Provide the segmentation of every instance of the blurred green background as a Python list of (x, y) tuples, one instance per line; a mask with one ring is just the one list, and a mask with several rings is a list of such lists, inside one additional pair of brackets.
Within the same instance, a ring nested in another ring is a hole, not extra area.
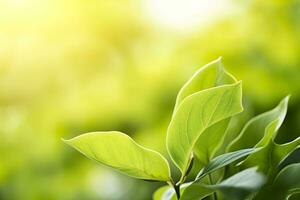
[(144, 200), (151, 199), (151, 193), (162, 184), (134, 180), (88, 160), (77, 152), (62, 143), (60, 138), (70, 138), (85, 132), (101, 130), (118, 130), (127, 133), (144, 146), (153, 148), (166, 155), (165, 137), (177, 91), (193, 72), (201, 66), (221, 56), (225, 67), (243, 82), (245, 112), (236, 118), (232, 126), (236, 133), (248, 118), (274, 107), (277, 102), (287, 94), (292, 94), (287, 118), (277, 140), (282, 142), (298, 136), (300, 125), (300, 0), (271, 1), (249, 0), (243, 1), (231, 0), (164, 0), (108, 0), (0, 0), (0, 195), (0, 199), (18, 200), (53, 199), (74, 200), (78, 199), (123, 200)]

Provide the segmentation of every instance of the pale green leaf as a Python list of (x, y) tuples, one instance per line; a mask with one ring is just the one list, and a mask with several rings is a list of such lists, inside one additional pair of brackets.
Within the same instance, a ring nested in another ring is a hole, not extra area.
[[(228, 151), (235, 151), (240, 149), (251, 148), (255, 146), (259, 146), (260, 147), (265, 145), (270, 139), (271, 138), (277, 136), (275, 135), (282, 123), (285, 117), (287, 110), (287, 108), (289, 97), (285, 97), (279, 104), (279, 105), (272, 110), (259, 115), (250, 120), (245, 126), (240, 134), (230, 145), (228, 149)], [(266, 135), (266, 130), (268, 126), (272, 123), (274, 123), (274, 121), (276, 121), (274, 125), (274, 130), (273, 132), (269, 131)]]
[[(186, 82), (179, 92), (177, 97), (174, 111), (176, 111), (179, 106), (185, 98), (199, 91), (214, 87), (223, 85), (236, 83), (237, 81), (232, 75), (225, 70), (221, 61), (221, 57), (220, 59), (215, 60), (196, 71), (192, 77)], [(198, 156), (194, 158), (201, 168), (205, 164), (213, 157), (215, 153), (221, 145), (225, 136), (225, 133), (231, 118), (227, 118), (216, 123), (209, 127), (200, 135), (194, 148), (194, 153)]]
[(278, 113), (278, 118), (269, 123), (266, 128), (264, 137), (261, 140), (255, 147), (263, 147), (259, 151), (255, 152), (244, 160), (241, 165), (242, 167), (246, 168), (254, 166), (258, 166), (259, 170), (267, 174), (271, 174), (276, 171), (279, 164), (291, 153), (300, 145), (300, 137), (291, 142), (284, 144), (277, 144), (275, 141), (276, 133), (282, 122), (286, 113), (288, 100), (288, 96), (279, 105), (281, 113)]
[(228, 127), (231, 117), (229, 117), (216, 123), (206, 129), (199, 137), (195, 145), (194, 150), (196, 157), (202, 166), (206, 165), (213, 157), (222, 144), (226, 135), (226, 131)]
[(129, 176), (141, 179), (149, 180), (166, 181), (170, 181), (170, 171), (168, 163), (164, 157), (158, 153), (152, 150), (143, 147), (138, 144), (132, 139), (127, 135), (120, 132), (111, 131), (109, 132), (94, 132), (81, 135), (69, 140), (64, 140), (64, 142), (76, 149), (87, 157), (107, 166), (111, 167)]
[(180, 200), (200, 200), (206, 197), (211, 195), (215, 190), (215, 189), (208, 188), (208, 187), (202, 184), (196, 183), (194, 183), (192, 184), (186, 188), (181, 197)]
[[(176, 194), (174, 189), (173, 188), (173, 187), (172, 187), (168, 185), (161, 187), (154, 192), (153, 196), (153, 200), (177, 200)], [(191, 183), (184, 183), (186, 184), (182, 184), (180, 188), (180, 193), (182, 194), (184, 191)]]
[(241, 86), (241, 82), (238, 83), (211, 88), (193, 94), (184, 99), (174, 114), (168, 129), (167, 140), (167, 149), (173, 161), (180, 170), (184, 174), (188, 168), (190, 158), (192, 155), (193, 149), (200, 135), (210, 126), (218, 122), (234, 115), (242, 111), (241, 94), (242, 93)]
[(293, 141), (283, 144), (278, 144), (274, 142), (274, 140), (268, 141), (270, 142), (258, 151), (249, 156), (246, 160), (241, 163), (241, 165), (245, 168), (253, 166), (258, 166), (260, 171), (261, 171), (267, 174), (270, 174), (277, 170), (277, 169), (281, 162), (297, 148), (299, 147), (300, 143), (300, 137)]
[(225, 70), (221, 61), (221, 57), (213, 61), (198, 69), (193, 75), (183, 86), (180, 90), (177, 96), (176, 100), (175, 109), (173, 110), (176, 110), (182, 101), (187, 97), (199, 91), (210, 88), (226, 84), (231, 84), (237, 82), (237, 80), (229, 73)]
[(173, 188), (167, 185), (165, 186), (164, 186), (156, 190), (153, 195), (153, 200), (177, 200), (175, 192)]

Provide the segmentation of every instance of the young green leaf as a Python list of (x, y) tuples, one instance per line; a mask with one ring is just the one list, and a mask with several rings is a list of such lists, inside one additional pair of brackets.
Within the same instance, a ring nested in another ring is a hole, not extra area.
[(64, 142), (76, 149), (87, 157), (107, 166), (111, 167), (127, 175), (132, 177), (146, 180), (169, 181), (171, 176), (170, 175), (170, 171), (168, 163), (164, 157), (158, 153), (152, 150), (143, 147), (138, 144), (132, 139), (127, 135), (120, 132), (112, 131), (108, 132), (94, 132), (81, 135), (69, 140), (64, 140)]
[(249, 148), (251, 149), (244, 149), (237, 151), (224, 154), (218, 156), (209, 162), (198, 174), (196, 179), (200, 179), (204, 176), (217, 170), (240, 159), (253, 153), (258, 151), (260, 149), (253, 148)]
[(242, 111), (241, 96), (241, 82), (238, 83), (211, 88), (193, 94), (184, 99), (174, 114), (168, 129), (167, 140), (167, 149), (173, 161), (184, 175), (188, 167), (190, 158), (194, 147), (200, 135), (210, 126), (218, 122), (234, 115)]
[(216, 123), (206, 129), (199, 137), (196, 143), (194, 148), (194, 152), (199, 163), (203, 166), (207, 165), (210, 160), (212, 159), (216, 152), (222, 144), (226, 135), (226, 131), (228, 127), (231, 117), (229, 117)]
[[(199, 69), (187, 82), (181, 89), (178, 94), (172, 119), (168, 130), (167, 139), (167, 147), (171, 158), (184, 175), (190, 163), (190, 159), (194, 150), (200, 163), (206, 164), (214, 154), (222, 142), (231, 116), (242, 111), (241, 100), (241, 86), (234, 77), (225, 70), (221, 62), (221, 57)], [(217, 89), (225, 85), (231, 85), (231, 89)], [(175, 142), (182, 139), (186, 140), (181, 143)], [(225, 107), (227, 103), (230, 108), (226, 109)], [(215, 112), (221, 111), (217, 116)], [(223, 109), (227, 113), (221, 113)], [(178, 146), (184, 146), (182, 147), (178, 148)], [(181, 120), (180, 124), (177, 123)]]
[(205, 184), (195, 182), (186, 188), (182, 196), (181, 200), (189, 200), (200, 199), (211, 194), (216, 191), (221, 191), (227, 199), (234, 200), (240, 200), (244, 199), (252, 193), (257, 191), (265, 182), (265, 178), (264, 175), (256, 171), (256, 168), (249, 168), (234, 175), (225, 180), (218, 184), (214, 185), (203, 185)]
[(258, 166), (260, 171), (265, 172), (263, 173), (269, 174), (276, 171), (281, 162), (297, 148), (300, 146), (300, 137), (293, 141), (283, 144), (278, 144), (273, 140), (269, 141), (269, 143), (263, 147), (258, 151), (249, 156), (248, 158), (241, 163), (241, 165), (245, 168), (253, 166)]
[[(275, 135), (282, 123), (285, 117), (287, 110), (287, 108), (289, 97), (285, 97), (279, 104), (279, 105), (272, 110), (259, 115), (250, 120), (245, 126), (240, 134), (229, 146), (228, 151), (235, 151), (240, 149), (251, 148), (255, 146), (260, 146), (260, 147), (267, 143), (271, 137), (275, 137)], [(275, 119), (276, 121), (275, 129), (273, 133), (266, 134), (266, 129)], [(259, 142), (259, 145), (256, 144)]]
[(237, 82), (237, 81), (234, 76), (233, 76), (225, 70), (221, 61), (221, 57), (207, 64), (196, 71), (193, 75), (183, 86), (180, 90), (177, 96), (176, 101), (175, 107), (174, 111), (175, 111), (185, 98), (199, 91), (218, 86), (228, 84), (232, 84)]
[(192, 184), (186, 188), (186, 189), (183, 193), (180, 200), (193, 200), (198, 199), (200, 200), (211, 195), (215, 190), (215, 189), (210, 188), (205, 185), (197, 183), (194, 183)]
[(280, 163), (291, 153), (300, 145), (300, 138), (297, 139), (289, 143), (283, 144), (278, 144), (274, 141), (278, 130), (285, 116), (287, 109), (288, 97), (281, 102), (277, 108), (278, 112), (278, 117), (269, 123), (267, 126), (263, 137), (257, 145), (256, 143), (256, 147), (261, 147), (261, 149), (248, 157), (241, 163), (242, 168), (246, 168), (254, 166), (258, 166), (259, 170), (267, 174), (273, 173), (277, 168)]
[[(193, 76), (186, 82), (179, 92), (177, 96), (175, 108), (174, 113), (185, 98), (199, 91), (227, 84), (232, 84), (238, 81), (229, 73), (224, 68), (220, 57), (216, 60), (209, 63), (195, 72)], [(194, 148), (194, 152), (197, 157), (193, 158), (202, 166), (206, 164), (213, 156), (222, 143), (225, 136), (225, 133), (231, 118), (227, 118), (216, 123), (209, 127), (200, 135)]]
[(162, 187), (161, 187), (154, 192), (153, 196), (153, 200), (177, 200), (175, 192), (173, 188), (167, 185)]
[[(178, 200), (176, 196), (176, 194), (174, 188), (168, 185), (161, 187), (154, 192), (153, 196), (153, 200)], [(184, 191), (191, 183), (184, 183), (186, 184), (182, 184), (180, 188), (180, 193), (182, 194)]]

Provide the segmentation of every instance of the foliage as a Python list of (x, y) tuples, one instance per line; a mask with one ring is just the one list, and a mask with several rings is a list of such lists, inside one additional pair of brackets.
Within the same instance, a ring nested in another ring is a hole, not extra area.
[[(200, 20), (192, 29), (174, 29), (156, 24), (144, 9), (144, 3), (153, 2), (158, 6), (165, 5), (166, 9), (161, 12), (153, 12), (155, 19), (169, 18), (169, 11), (176, 10), (176, 17), (183, 23), (190, 23), (180, 16), (186, 12), (186, 6), (173, 6), (174, 1), (145, 0), (106, 1), (56, 0), (47, 1), (23, 0), (2, 0), (0, 8), (0, 122), (0, 199), (18, 200), (23, 199), (37, 200), (44, 199), (54, 200), (58, 199), (117, 200), (147, 199), (157, 187), (162, 185), (158, 182), (141, 182), (97, 165), (92, 162), (88, 162), (74, 151), (60, 142), (60, 137), (71, 138), (77, 134), (98, 130), (119, 130), (130, 135), (136, 141), (144, 146), (155, 150), (167, 157), (165, 138), (176, 95), (183, 82), (199, 67), (196, 63), (204, 64), (222, 54), (228, 70), (243, 82), (243, 105), (246, 112), (232, 118), (229, 126), (234, 126), (234, 131), (230, 128), (225, 138), (225, 145), (235, 137), (241, 127), (250, 117), (269, 109), (286, 94), (292, 94), (287, 117), (276, 138), (276, 143), (283, 143), (297, 137), (300, 129), (300, 10), (300, 1), (295, 0), (245, 1), (222, 1), (222, 3), (208, 0), (187, 2), (203, 2), (208, 6)], [(223, 2), (228, 11), (215, 13), (209, 9), (223, 7)], [(176, 179), (180, 175), (171, 164), (172, 176)], [(190, 174), (195, 176), (200, 169), (193, 168)], [(298, 155), (293, 153), (294, 159), (299, 161), (299, 150)], [(293, 199), (299, 200), (295, 194)]]
[[(234, 200), (251, 199), (255, 200), (266, 199), (285, 199), (300, 191), (300, 184), (298, 175), (294, 176), (300, 169), (299, 164), (280, 166), (283, 162), (300, 144), (300, 138), (284, 144), (279, 144), (275, 142), (277, 132), (284, 120), (287, 110), (289, 97), (284, 98), (275, 108), (252, 119), (247, 123), (237, 138), (229, 144), (223, 144), (231, 118), (242, 112), (242, 92), (241, 81), (239, 81), (225, 70), (220, 58), (199, 69), (186, 83), (178, 93), (174, 110), (167, 134), (167, 149), (172, 161), (181, 173), (180, 179), (176, 182), (170, 173), (169, 165), (165, 158), (157, 152), (143, 147), (135, 142), (128, 136), (120, 132), (99, 132), (87, 133), (69, 140), (63, 140), (68, 144), (90, 158), (135, 178), (146, 180), (167, 182), (170, 186), (164, 186), (156, 191), (152, 197), (156, 200), (179, 199), (188, 200), (208, 198), (213, 199), (230, 199)], [(186, 181), (194, 163), (199, 163), (202, 168), (193, 181)], [(222, 144), (227, 146), (227, 150), (221, 149)], [(271, 195), (269, 191), (276, 191)]]

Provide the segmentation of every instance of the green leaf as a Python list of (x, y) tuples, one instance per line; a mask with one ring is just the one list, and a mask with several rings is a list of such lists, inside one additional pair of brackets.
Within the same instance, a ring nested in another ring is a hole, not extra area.
[(214, 185), (203, 185), (205, 184), (195, 182), (186, 188), (182, 196), (181, 200), (189, 200), (200, 199), (211, 194), (216, 191), (222, 192), (227, 199), (234, 200), (243, 200), (252, 193), (258, 191), (265, 182), (265, 177), (260, 173), (256, 171), (256, 168), (249, 168), (234, 175), (225, 180), (218, 184)]
[(278, 144), (274, 142), (274, 140), (268, 141), (270, 142), (258, 151), (249, 156), (246, 160), (241, 163), (241, 166), (245, 168), (253, 166), (258, 166), (260, 171), (261, 171), (267, 174), (271, 174), (276, 171), (278, 167), (285, 158), (292, 153), (295, 149), (299, 147), (300, 143), (300, 137), (289, 143), (282, 144)]
[[(176, 194), (175, 191), (172, 186), (166, 185), (156, 190), (153, 195), (153, 200), (177, 200)], [(180, 193), (182, 194), (184, 191), (191, 183), (184, 183), (186, 184), (182, 184), (180, 188)]]
[[(285, 117), (287, 110), (287, 108), (289, 97), (285, 97), (279, 104), (279, 105), (272, 110), (259, 115), (250, 120), (245, 126), (240, 134), (229, 146), (228, 151), (235, 151), (240, 149), (251, 148), (255, 146), (263, 146), (268, 143), (269, 139), (276, 136), (275, 134), (281, 125)], [(275, 123), (274, 126), (274, 131), (267, 134), (266, 133), (267, 128), (271, 123)], [(258, 145), (256, 144), (259, 143)]]
[(286, 196), (291, 193), (295, 190), (300, 188), (300, 163), (295, 163), (297, 164), (292, 164), (286, 167), (282, 170), (280, 172), (277, 176), (273, 184), (273, 188), (280, 189), (282, 194), (287, 194)]
[(228, 199), (234, 199), (239, 200), (244, 199), (249, 195), (257, 191), (264, 185), (266, 181), (265, 176), (261, 173), (257, 172), (256, 168), (251, 168), (244, 170), (236, 174), (222, 182), (221, 183), (210, 187), (212, 188), (220, 190)]
[[(181, 89), (178, 94), (174, 111), (174, 115), (177, 109), (184, 99), (193, 94), (202, 90), (227, 84), (233, 84), (238, 81), (230, 74), (224, 68), (220, 58), (210, 63), (209, 63), (194, 73), (194, 74)], [(221, 145), (225, 136), (225, 133), (229, 123), (230, 117), (213, 124), (209, 127), (200, 135), (194, 148), (194, 152), (196, 155), (196, 161), (199, 165), (201, 167), (209, 162), (209, 160), (213, 157), (215, 153)]]
[(282, 144), (278, 144), (274, 142), (274, 146), (275, 146), (273, 149), (274, 153), (273, 154), (273, 159), (278, 161), (276, 162), (280, 164), (281, 164), (282, 161), (294, 151), (300, 146), (300, 137), (299, 137), (294, 140), (290, 142)]
[(186, 188), (181, 197), (180, 200), (193, 200), (198, 199), (200, 200), (206, 197), (211, 195), (215, 190), (210, 188), (205, 185), (197, 183), (194, 183), (192, 184)]
[(167, 185), (165, 186), (164, 186), (156, 190), (153, 195), (153, 200), (177, 200), (175, 192), (173, 188)]
[(191, 156), (196, 143), (200, 135), (209, 127), (218, 122), (234, 115), (242, 111), (241, 96), (242, 91), (241, 88), (241, 82), (233, 84), (220, 86), (197, 92), (185, 98), (179, 106), (173, 116), (168, 129), (167, 140), (167, 149), (173, 161), (183, 174), (184, 175), (188, 168)]
[(300, 198), (300, 191), (296, 191), (298, 192), (294, 192), (290, 195), (289, 195), (287, 199), (290, 200), (299, 200)]
[(278, 144), (274, 141), (278, 130), (285, 116), (287, 109), (288, 97), (281, 102), (277, 108), (281, 112), (277, 113), (279, 117), (270, 122), (266, 128), (264, 136), (256, 146), (257, 147), (262, 147), (260, 150), (254, 153), (245, 159), (241, 164), (242, 168), (246, 168), (254, 166), (258, 166), (259, 170), (267, 174), (271, 174), (275, 172), (280, 163), (291, 153), (300, 145), (300, 137), (291, 142), (284, 144)]
[(223, 142), (226, 135), (226, 131), (228, 127), (231, 117), (229, 117), (216, 123), (206, 129), (199, 137), (196, 143), (194, 148), (194, 152), (198, 161), (202, 164), (202, 166), (206, 165), (212, 159), (216, 152), (221, 146)]
[(115, 169), (127, 175), (132, 177), (146, 180), (169, 181), (171, 176), (170, 175), (170, 171), (168, 163), (164, 157), (158, 153), (152, 150), (143, 147), (138, 144), (132, 139), (127, 135), (120, 132), (112, 131), (108, 132), (97, 132), (89, 133), (81, 135), (69, 140), (64, 140), (64, 142), (76, 149), (87, 157), (100, 163), (106, 165)]
[(258, 194), (258, 196), (254, 199), (260, 200), (268, 198), (268, 199), (277, 200), (281, 200), (286, 199), (291, 195), (295, 193), (299, 192), (300, 186), (300, 163), (295, 163), (297, 164), (292, 164), (282, 169), (275, 179), (272, 185), (265, 190)]
[(175, 109), (174, 108), (175, 111), (185, 98), (199, 91), (218, 86), (226, 84), (231, 84), (237, 82), (237, 80), (229, 73), (225, 70), (221, 61), (221, 57), (207, 64), (196, 71), (193, 75), (183, 86), (180, 90), (177, 96), (176, 100)]
[(197, 176), (197, 179), (199, 179), (206, 175), (215, 171), (227, 165), (253, 153), (258, 151), (259, 149), (254, 148), (250, 148), (248, 149), (244, 149), (237, 151), (224, 154), (218, 156), (209, 162), (209, 164), (204, 167), (199, 173)]

